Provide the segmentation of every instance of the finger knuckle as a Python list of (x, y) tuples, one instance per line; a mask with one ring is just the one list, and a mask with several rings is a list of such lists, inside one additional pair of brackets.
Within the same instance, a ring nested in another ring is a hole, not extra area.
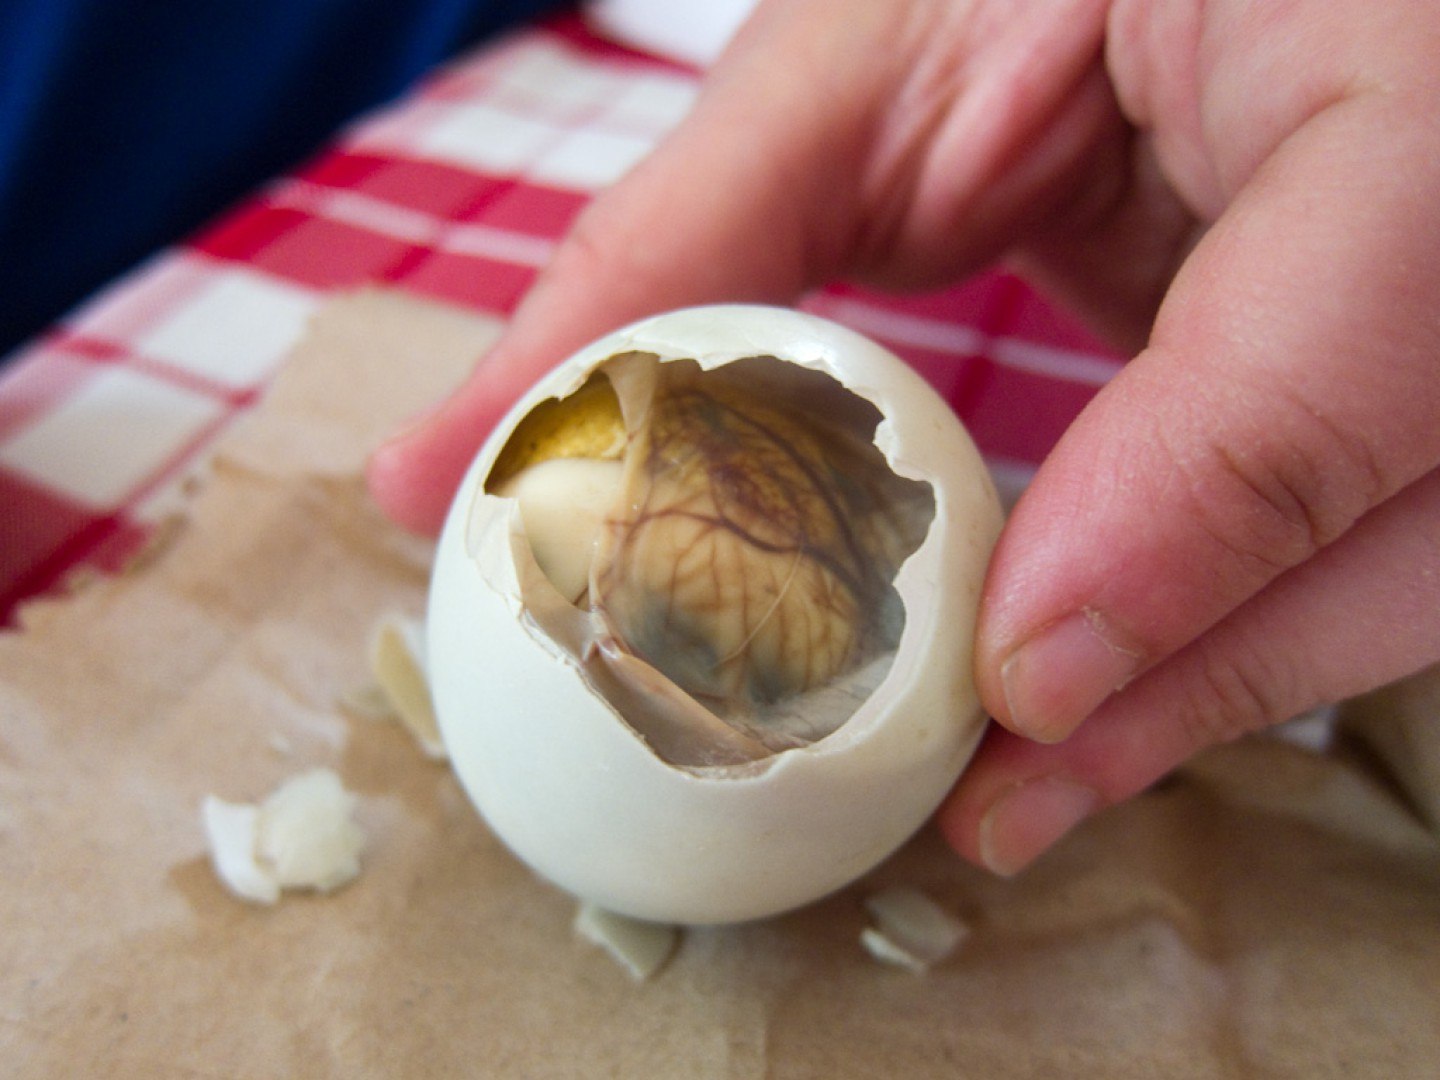
[(1179, 718), (1191, 747), (1195, 750), (1233, 740), (1241, 735), (1270, 726), (1287, 718), (1290, 681), (1284, 672), (1258, 661), (1258, 651), (1242, 661), (1229, 656), (1206, 656), (1197, 666), (1195, 679)]
[(1387, 494), (1391, 486), (1365, 439), (1324, 418), (1323, 414), (1294, 403), (1277, 410), (1250, 439), (1229, 437), (1210, 442), (1202, 453), (1179, 458), (1200, 528), (1258, 581), (1265, 581), (1306, 560), (1345, 532), (1362, 514)]
[(1228, 742), (1277, 720), (1273, 694), (1264, 680), (1236, 665), (1214, 662), (1201, 668), (1200, 677), (1179, 717), (1191, 750)]
[(590, 207), (579, 215), (556, 253), (555, 261), (574, 273), (584, 276), (616, 273), (615, 264), (629, 255), (629, 245), (617, 244), (609, 234), (603, 215), (596, 215)]

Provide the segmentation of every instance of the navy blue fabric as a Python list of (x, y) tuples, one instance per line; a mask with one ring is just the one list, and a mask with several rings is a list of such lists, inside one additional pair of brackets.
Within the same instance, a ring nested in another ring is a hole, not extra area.
[(550, 0), (0, 0), (0, 356), (141, 257), (186, 233), (263, 180), (296, 165), (354, 114), (398, 94), (429, 67), (482, 36), (562, 5)]

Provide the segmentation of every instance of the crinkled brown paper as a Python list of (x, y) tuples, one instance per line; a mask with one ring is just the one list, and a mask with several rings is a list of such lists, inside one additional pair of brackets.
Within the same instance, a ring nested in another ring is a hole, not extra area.
[[(1435, 678), (1379, 695), (1344, 720), (1365, 752), (1320, 754), (1274, 738), (1253, 738), (1210, 753), (1144, 797), (1099, 816), (1018, 880), (1000, 881), (959, 863), (928, 833), (866, 880), (804, 911), (758, 924), (688, 931), (670, 965), (642, 986), (570, 930), (575, 905), (514, 862), (476, 817), (446, 766), (427, 761), (397, 725), (345, 716), (335, 701), (366, 681), (365, 636), (383, 611), (421, 611), (430, 549), (388, 526), (366, 501), (358, 474), (366, 449), (394, 423), (453, 383), (495, 334), (493, 323), (373, 291), (340, 300), (323, 313), (260, 412), (231, 435), (168, 548), (129, 575), (27, 610), (24, 630), (0, 643), (0, 1074), (23, 1077), (1019, 1077), (1432, 1077), (1440, 1074), (1440, 698)], [(370, 837), (361, 878), (333, 896), (289, 896), (273, 909), (246, 905), (222, 889), (207, 860), (198, 807), (204, 793), (255, 801), (295, 771), (330, 764), (361, 797), (359, 816)], [(917, 885), (973, 926), (963, 949), (924, 978), (878, 964), (859, 948), (863, 895), (885, 884)]]

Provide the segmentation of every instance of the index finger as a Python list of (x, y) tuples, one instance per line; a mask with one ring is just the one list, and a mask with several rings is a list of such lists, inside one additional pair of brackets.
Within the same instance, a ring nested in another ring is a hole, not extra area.
[[(375, 499), (395, 521), (423, 533), (437, 531), (451, 495), (484, 436), (539, 374), (585, 343), (626, 323), (666, 309), (714, 301), (790, 302), (835, 265), (846, 231), (836, 223), (851, 213), (834, 178), (848, 174), (843, 160), (854, 143), (836, 127), (856, 123), (863, 85), (843, 83), (856, 100), (854, 109), (817, 96), (802, 65), (778, 70), (765, 62), (807, 26), (794, 18), (763, 29), (763, 48), (747, 50), (744, 39), (717, 71), (694, 111), (650, 157), (587, 208), (515, 313), (505, 335), (451, 399), (375, 451), (367, 478)], [(830, 250), (815, 250), (812, 237), (836, 238)]]
[(715, 300), (785, 303), (847, 269), (917, 284), (962, 276), (997, 255), (1023, 223), (1064, 198), (1093, 142), (1108, 128), (1114, 104), (1097, 65), (1103, 0), (1069, 0), (1026, 5), (919, 0), (912, 4), (790, 0), (762, 6), (711, 75), (693, 113), (644, 163), (590, 206), (514, 316), (507, 334), (452, 401), (375, 453), (369, 472), (372, 493), (394, 519), (420, 531), (434, 531), (473, 453), (500, 415), (542, 371), (584, 343), (644, 315)]

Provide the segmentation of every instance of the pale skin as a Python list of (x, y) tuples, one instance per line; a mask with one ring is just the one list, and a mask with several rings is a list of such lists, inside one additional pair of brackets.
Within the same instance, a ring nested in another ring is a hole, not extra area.
[(1440, 7), (1431, 0), (782, 0), (765, 4), (713, 72), (695, 112), (649, 159), (590, 206), (475, 375), (449, 402), (394, 437), (371, 461), (371, 490), (397, 522), (432, 532), (478, 443), (518, 393), (577, 346), (635, 317), (678, 306), (729, 299), (789, 303), (809, 287), (842, 276), (895, 286), (940, 285), (1004, 259), (1135, 356), (1066, 432), (1010, 518), (986, 577), (975, 669), (984, 704), (999, 723), (937, 816), (957, 852), (1004, 875), (1019, 871), (1092, 812), (1133, 796), (1201, 749), (1440, 662)]

